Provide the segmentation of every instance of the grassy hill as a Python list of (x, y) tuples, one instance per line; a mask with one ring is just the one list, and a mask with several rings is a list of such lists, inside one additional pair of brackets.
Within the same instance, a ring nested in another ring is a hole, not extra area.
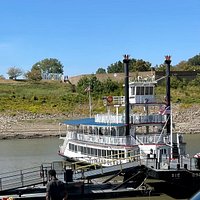
[[(88, 98), (87, 94), (83, 94), (73, 93), (71, 85), (68, 83), (61, 83), (57, 81), (43, 81), (35, 83), (36, 82), (20, 81), (4, 80), (0, 80), (0, 113), (4, 113), (14, 115), (20, 112), (24, 112), (44, 114), (56, 114), (60, 113), (67, 114), (73, 113), (82, 114), (89, 114), (88, 105)], [(180, 102), (186, 107), (190, 104), (200, 103), (200, 87), (188, 87), (172, 89), (171, 93), (173, 103)], [(103, 105), (102, 99), (98, 99), (100, 100), (93, 101), (93, 113), (101, 112), (105, 109)], [(157, 94), (164, 96), (165, 92), (165, 86), (160, 86), (156, 88)]]
[[(8, 112), (12, 114), (23, 111), (34, 113), (48, 113), (50, 114), (62, 112), (67, 112), (72, 109), (77, 101), (78, 94), (71, 92), (71, 88), (70, 84), (62, 83), (55, 81), (43, 81), (36, 83), (24, 81), (15, 81), (5, 80), (0, 82), (0, 112)], [(84, 102), (84, 96), (83, 99)], [(85, 99), (86, 101), (86, 96)]]

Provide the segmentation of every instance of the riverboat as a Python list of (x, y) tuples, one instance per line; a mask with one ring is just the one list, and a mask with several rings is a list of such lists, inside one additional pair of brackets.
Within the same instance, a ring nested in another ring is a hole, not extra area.
[[(125, 66), (125, 96), (109, 96), (103, 97), (103, 103), (106, 110), (104, 114), (96, 114), (94, 117), (82, 119), (68, 120), (61, 124), (66, 126), (66, 135), (60, 138), (64, 140), (62, 145), (59, 148), (59, 154), (68, 160), (77, 161), (93, 164), (93, 163), (105, 166), (109, 166), (127, 162), (141, 158), (157, 159), (158, 161), (163, 158), (173, 160), (186, 155), (185, 148), (186, 145), (181, 134), (176, 134), (172, 133), (172, 115), (170, 107), (170, 98), (164, 99), (156, 97), (155, 90), (157, 83), (154, 76), (143, 78), (138, 76), (130, 82), (128, 72), (128, 65), (126, 60), (124, 64)], [(170, 94), (167, 90), (166, 96)], [(167, 81), (170, 77), (166, 76)]]

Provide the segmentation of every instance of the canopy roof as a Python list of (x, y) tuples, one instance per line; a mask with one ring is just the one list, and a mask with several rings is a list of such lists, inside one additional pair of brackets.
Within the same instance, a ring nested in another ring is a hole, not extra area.
[(81, 125), (90, 126), (102, 126), (100, 127), (107, 126), (118, 127), (125, 126), (125, 124), (123, 123), (109, 123), (95, 122), (95, 118), (85, 118), (83, 119), (67, 120), (64, 121), (63, 124), (75, 126)]

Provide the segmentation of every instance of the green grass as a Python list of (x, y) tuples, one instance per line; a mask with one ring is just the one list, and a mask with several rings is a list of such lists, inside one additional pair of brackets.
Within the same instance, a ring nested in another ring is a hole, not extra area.
[[(68, 113), (84, 114), (89, 114), (88, 103), (88, 98), (87, 94), (72, 93), (72, 89), (70, 84), (57, 82), (55, 81), (33, 83), (24, 81), (15, 81), (9, 82), (0, 82), (0, 113), (9, 113), (13, 115), (18, 112), (43, 113), (48, 114), (63, 113), (70, 114)], [(176, 103), (177, 102), (181, 103), (186, 107), (191, 104), (200, 103), (200, 87), (194, 87), (188, 86), (181, 89), (180, 88), (171, 90), (172, 102)], [(102, 98), (98, 99), (96, 97), (92, 99), (93, 114), (98, 113), (105, 112), (106, 109), (103, 105)], [(158, 86), (156, 89), (156, 94), (161, 96), (165, 96), (165, 87)]]

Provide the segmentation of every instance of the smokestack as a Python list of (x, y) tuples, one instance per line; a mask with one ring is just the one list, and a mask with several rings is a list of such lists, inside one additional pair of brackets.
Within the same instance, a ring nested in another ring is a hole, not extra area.
[(170, 70), (171, 56), (165, 56), (166, 72), (166, 101), (167, 117), (168, 121), (167, 122), (167, 134), (170, 134), (171, 132), (171, 117), (170, 113), (171, 109), (170, 94)]
[(130, 135), (129, 118), (129, 61), (130, 63), (129, 55), (124, 55), (123, 63), (124, 63), (125, 80), (125, 118), (126, 132), (126, 136), (129, 136)]

